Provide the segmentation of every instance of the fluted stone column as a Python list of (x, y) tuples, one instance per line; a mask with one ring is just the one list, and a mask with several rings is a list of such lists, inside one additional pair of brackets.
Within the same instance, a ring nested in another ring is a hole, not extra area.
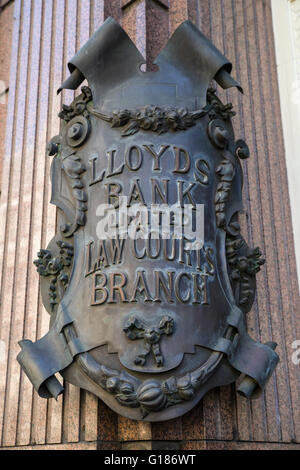
[[(16, 0), (8, 3), (0, 14), (0, 64), (5, 63), (0, 78), (8, 83), (7, 102), (0, 105), (0, 159), (2, 171), (0, 218), (0, 278), (1, 282), (0, 329), (0, 440), (2, 447), (101, 449), (265, 449), (300, 448), (299, 367), (291, 362), (291, 343), (300, 337), (298, 313), (299, 300), (276, 70), (270, 0)], [(153, 70), (155, 58), (177, 26), (186, 19), (192, 20), (233, 63), (233, 74), (244, 87), (244, 96), (239, 95), (235, 90), (219, 93), (223, 101), (232, 101), (237, 114), (233, 121), (236, 135), (247, 140), (251, 153), (250, 159), (244, 162), (244, 213), (241, 218), (242, 233), (251, 246), (261, 246), (267, 261), (258, 277), (257, 299), (248, 317), (248, 326), (253, 338), (262, 342), (272, 339), (278, 343), (278, 352), (281, 360), (263, 396), (251, 403), (237, 395), (233, 385), (218, 388), (208, 393), (196, 407), (183, 417), (168, 422), (152, 424), (132, 421), (117, 415), (90, 393), (66, 384), (65, 393), (56, 401), (39, 399), (15, 359), (19, 349), (17, 342), (22, 336), (34, 340), (47, 332), (49, 317), (42, 307), (38, 288), (39, 280), (32, 262), (39, 248), (45, 247), (55, 232), (55, 208), (49, 204), (50, 194), (49, 161), (45, 153), (46, 141), (58, 132), (59, 121), (57, 115), (63, 102), (71, 102), (73, 94), (65, 90), (60, 97), (55, 92), (67, 74), (67, 61), (108, 15), (112, 16), (121, 23), (145, 57), (147, 70)]]

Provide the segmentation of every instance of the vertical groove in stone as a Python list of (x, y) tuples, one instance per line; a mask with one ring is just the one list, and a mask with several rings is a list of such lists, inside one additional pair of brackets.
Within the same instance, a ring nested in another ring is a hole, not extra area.
[[(97, 441), (98, 411), (98, 398), (89, 392), (82, 389), (81, 388), (79, 396), (79, 438), (80, 441)], [(95, 28), (98, 28), (101, 22), (101, 15), (103, 15), (103, 2), (98, 2), (95, 4), (89, 0), (78, 0), (78, 7), (77, 33), (76, 44), (76, 51), (85, 44), (85, 43), (93, 33)], [(80, 93), (80, 89), (79, 91), (76, 93)]]
[(169, 34), (169, 25), (168, 10), (158, 2), (151, 0), (135, 0), (135, 1), (122, 8), (122, 19), (121, 17), (122, 26), (130, 37), (135, 43), (141, 53), (145, 58), (147, 70), (155, 70), (155, 66), (153, 64), (159, 53), (168, 40)]
[[(31, 305), (30, 288), (33, 271), (31, 267), (31, 261), (32, 245), (34, 241), (31, 237), (33, 230), (33, 216), (35, 192), (34, 187), (35, 182), (37, 139), (39, 112), (39, 100), (41, 45), (40, 41), (42, 24), (42, 1), (38, 0), (32, 4), (32, 10), (31, 15), (32, 19), (28, 83), (29, 87), (27, 108), (26, 133), (22, 158), (23, 164), (22, 186), (20, 200), (20, 213), (19, 222), (20, 230), (18, 256), (22, 262), (16, 266), (17, 274), (16, 283), (18, 290), (18, 296), (15, 307), (16, 313), (19, 317), (20, 325), (15, 329), (10, 351), (14, 366), (19, 366), (15, 358), (19, 350), (17, 346), (21, 333), (21, 338), (34, 333), (34, 325), (31, 308), (36, 314), (36, 305)], [(15, 397), (16, 403), (12, 406), (16, 407), (15, 413), (18, 413), (17, 425), (18, 429), (17, 444), (30, 444), (30, 421), (32, 410), (32, 388), (22, 373), (20, 378), (19, 395)], [(21, 311), (23, 315), (23, 324), (21, 330)], [(10, 420), (14, 413), (9, 412)]]
[[(144, 40), (142, 44), (137, 44), (136, 40), (136, 36), (138, 24), (137, 17), (137, 7), (144, 9), (144, 3), (140, 0), (139, 0), (138, 4), (134, 5), (130, 5), (123, 8), (122, 11), (121, 23), (123, 28), (129, 36), (131, 40), (135, 43), (143, 55), (145, 54), (145, 48), (144, 44), (146, 39), (145, 40), (145, 35), (142, 36)], [(139, 34), (142, 35), (142, 33), (145, 29), (145, 23), (143, 24), (139, 23), (142, 25), (139, 29)]]
[[(258, 156), (260, 159), (258, 162), (258, 169), (260, 177), (259, 196), (261, 214), (263, 214), (265, 205), (262, 204), (262, 193), (261, 189), (269, 182), (268, 177), (268, 167), (261, 170), (260, 165), (261, 158), (259, 152), (263, 152), (266, 157), (265, 164), (267, 165), (269, 158), (269, 148), (265, 130), (264, 100), (263, 91), (261, 84), (261, 75), (260, 50), (257, 41), (256, 19), (252, 13), (251, 8), (249, 8), (249, 40), (250, 44), (255, 44), (257, 48), (257, 64), (253, 61), (252, 91), (253, 97), (253, 102), (257, 116), (258, 115), (257, 104), (258, 97), (260, 97), (260, 107), (262, 111), (261, 118), (261, 122), (257, 127), (256, 136), (259, 144), (258, 151)], [(252, 403), (252, 408), (254, 435), (254, 439), (267, 440), (266, 410), (267, 394), (269, 394), (268, 404), (270, 405), (274, 398), (271, 387), (264, 393), (264, 403), (261, 399), (262, 409), (258, 403)], [(265, 311), (259, 309), (257, 313), (258, 330), (258, 336), (262, 342), (268, 336), (272, 338), (272, 326), (269, 318), (272, 299), (271, 296), (267, 296), (267, 303)], [(272, 193), (269, 199), (269, 204), (268, 217), (270, 217), (267, 223), (269, 229), (273, 218), (272, 213), (273, 209), (272, 204)], [(266, 237), (267, 230), (262, 223), (262, 231), (264, 238), (262, 243), (266, 246), (267, 242)], [(272, 417), (276, 417), (276, 411), (273, 405), (269, 406)], [(274, 245), (273, 249), (277, 246), (274, 238), (274, 231), (268, 233), (270, 233)], [(275, 432), (277, 427), (275, 421), (271, 429)], [(264, 275), (266, 282), (266, 289), (268, 289), (268, 282), (265, 271)], [(280, 433), (277, 437), (280, 438)], [(255, 80), (259, 77), (258, 81)]]
[[(274, 94), (270, 78), (271, 71), (269, 62), (271, 53), (269, 49), (269, 40), (264, 29), (264, 12), (266, 5), (253, 3), (256, 31), (257, 44), (259, 52), (258, 57), (258, 67), (263, 70), (262, 64), (265, 64), (264, 71), (261, 75), (264, 102), (268, 104), (267, 112), (264, 116), (265, 122), (265, 138), (269, 148), (268, 171), (268, 177), (270, 185), (270, 194), (272, 202), (274, 242), (276, 247), (280, 247), (274, 253), (276, 268), (275, 272), (278, 289), (278, 299), (279, 309), (270, 315), (270, 321), (272, 325), (272, 330), (278, 332), (278, 341), (281, 337), (283, 353), (281, 368), (284, 372), (284, 383), (278, 388), (285, 397), (286, 402), (280, 401), (281, 408), (282, 420), (282, 436), (284, 440), (295, 439), (295, 431), (294, 416), (296, 420), (297, 412), (293, 413), (293, 397), (295, 406), (298, 401), (297, 385), (299, 385), (299, 377), (292, 377), (294, 368), (290, 358), (290, 345), (295, 338), (293, 329), (294, 321), (294, 311), (292, 302), (290, 270), (288, 262), (288, 251), (286, 227), (284, 221), (290, 216), (285, 211), (284, 204), (288, 196), (286, 171), (278, 171), (280, 155), (284, 155), (284, 147), (280, 146), (280, 139), (277, 131), (282, 132), (280, 124), (276, 127), (274, 119), (268, 119), (267, 113), (274, 116), (275, 110), (273, 98)], [(285, 188), (280, 194), (277, 188)]]
[(200, 1), (198, 0), (191, 0), (187, 2), (188, 18), (191, 21), (199, 28), (200, 22)]
[[(245, 32), (243, 9), (243, 5), (241, 0), (232, 0), (233, 27), (234, 35), (233, 41), (234, 43), (235, 58), (233, 66), (236, 71), (236, 77), (243, 87), (245, 92), (242, 96), (238, 93), (238, 103), (234, 102), (235, 95), (234, 92), (230, 92), (231, 99), (237, 108), (238, 113), (234, 121), (239, 120), (240, 136), (246, 140), (249, 146), (251, 153), (251, 159), (255, 159), (254, 148), (252, 142), (252, 133), (251, 126), (252, 122), (248, 119), (251, 114), (251, 105), (249, 93), (249, 87), (246, 44), (244, 30)], [(249, 401), (243, 399), (240, 395), (236, 395), (236, 414), (238, 435), (239, 439), (246, 441), (252, 439), (252, 433), (251, 410)], [(244, 186), (243, 190), (245, 217), (240, 217), (242, 232), (249, 244), (253, 247), (252, 220), (249, 191), (248, 162), (243, 161), (244, 181)], [(250, 312), (247, 319), (249, 332), (254, 331), (254, 325), (251, 325), (249, 319), (253, 318)], [(245, 117), (250, 121), (247, 127), (247, 134), (245, 128)], [(257, 300), (255, 300), (253, 310), (257, 311)], [(237, 129), (235, 125), (236, 134)]]
[(176, 29), (181, 23), (189, 18), (188, 5), (188, 1), (174, 0), (170, 3), (169, 18), (169, 36), (171, 36)]
[[(63, 79), (63, 60), (64, 38), (65, 16), (65, 0), (55, 0), (54, 5), (52, 40), (51, 72), (50, 77), (50, 97), (47, 140), (59, 133), (59, 120), (57, 116), (61, 106), (61, 97), (56, 95), (56, 91), (60, 85)], [(50, 170), (51, 158), (46, 158), (45, 188), (44, 199), (44, 219), (43, 228), (42, 247), (46, 246), (55, 234), (56, 208), (51, 204), (49, 204), (50, 196)], [(63, 399), (60, 394), (57, 401), (53, 400), (48, 400), (47, 419), (47, 430), (46, 443), (60, 443), (62, 438), (62, 407)], [(49, 320), (49, 316), (42, 307), (44, 314), (41, 318), (42, 322), (41, 327), (47, 331)]]
[[(250, 139), (251, 157), (248, 162), (249, 168), (249, 179), (251, 198), (250, 210), (251, 216), (251, 225), (253, 229), (253, 242), (255, 246), (258, 244), (265, 254), (265, 229), (263, 221), (263, 210), (261, 202), (261, 189), (263, 176), (260, 172), (260, 153), (262, 150), (262, 139), (261, 132), (262, 124), (254, 117), (257, 116), (256, 105), (257, 88), (254, 83), (257, 73), (254, 60), (249, 54), (253, 47), (253, 39), (254, 35), (253, 26), (253, 21), (249, 19), (249, 4), (242, 3), (244, 26), (246, 59), (248, 75), (248, 93), (250, 97), (249, 119), (251, 123), (251, 133), (246, 133), (247, 142)], [(265, 322), (270, 306), (270, 300), (267, 294), (267, 274), (264, 268), (258, 278), (258, 282), (257, 301), (258, 309), (254, 308), (248, 315), (248, 328), (252, 335), (257, 341), (261, 341), (261, 324), (263, 321), (263, 329), (265, 334), (268, 335), (266, 331), (267, 326)], [(264, 394), (257, 403), (250, 403), (252, 432), (252, 439), (254, 440), (258, 437), (264, 440), (265, 430), (265, 424), (262, 419), (263, 416)]]
[(116, 21), (120, 21), (122, 17), (122, 11), (121, 7), (122, 5), (122, 1), (120, 0), (112, 0), (114, 1), (108, 0), (103, 0), (100, 2), (104, 4), (104, 19), (105, 19), (110, 16), (114, 18)]
[[(270, 183), (269, 176), (269, 161), (272, 156), (272, 141), (267, 138), (266, 127), (268, 124), (268, 120), (264, 110), (265, 108), (264, 103), (269, 102), (264, 85), (265, 70), (263, 70), (266, 60), (261, 61), (261, 57), (266, 51), (263, 45), (258, 43), (258, 31), (257, 18), (254, 11), (252, 23), (251, 12), (249, 16), (251, 18), (250, 23), (254, 39), (257, 49), (257, 72), (255, 72), (255, 62), (253, 61), (253, 82), (252, 94), (256, 91), (256, 95), (260, 97), (260, 108), (262, 112), (262, 128), (257, 131), (258, 141), (262, 139), (265, 151), (261, 143), (259, 146), (258, 153), (260, 160), (265, 162), (266, 167), (263, 171), (259, 170), (263, 188), (265, 184), (264, 175), (268, 178), (266, 182)], [(261, 410), (258, 410), (257, 416), (254, 416), (254, 421), (257, 422), (257, 417), (264, 416), (264, 424), (265, 432), (269, 434), (265, 436), (265, 440), (275, 440), (281, 437), (280, 430), (278, 426), (278, 412), (277, 399), (276, 374), (272, 379), (273, 388), (271, 385), (266, 389), (265, 395), (265, 408), (262, 415)], [(266, 311), (261, 317), (259, 308), (257, 313), (259, 320), (261, 340), (265, 341), (267, 336), (272, 337), (273, 329), (270, 313), (272, 302), (272, 290), (271, 288)], [(269, 213), (271, 217), (269, 223), (274, 224), (274, 216), (272, 187), (269, 187), (269, 193), (270, 205)], [(273, 250), (277, 245), (275, 235), (275, 229), (272, 225), (272, 233), (271, 237), (274, 244)], [(263, 228), (265, 245), (269, 245), (268, 241), (266, 229)], [(256, 108), (256, 113), (258, 113), (257, 102), (254, 97), (253, 103)], [(262, 152), (266, 156), (265, 161), (261, 156)], [(266, 289), (268, 289), (268, 281), (266, 278)], [(262, 214), (265, 207), (261, 207)], [(260, 24), (260, 28), (265, 26)], [(261, 202), (261, 193), (259, 199)]]
[[(244, 81), (248, 81), (247, 74), (247, 67), (244, 65), (241, 76), (239, 52), (242, 54), (243, 60), (247, 62), (244, 52), (246, 47), (246, 43), (243, 36), (237, 37), (237, 30), (243, 29), (243, 10), (236, 2), (230, 5), (223, 2), (225, 14), (231, 9), (236, 21), (242, 21), (242, 26), (234, 28), (234, 37), (226, 35), (226, 54), (233, 63), (233, 73), (244, 85)], [(261, 399), (255, 404), (246, 403), (238, 394), (236, 398), (238, 421), (241, 425), (240, 432), (248, 437), (250, 431), (248, 428), (253, 426), (253, 420), (261, 432), (259, 437), (263, 440), (265, 436), (265, 423), (261, 421), (264, 414), (264, 401)], [(244, 188), (244, 208), (246, 211), (246, 217), (240, 216), (240, 221), (243, 235), (247, 239), (250, 246), (253, 246), (252, 235), (252, 226), (251, 213), (249, 201), (247, 166), (245, 163), (243, 169), (245, 173)], [(248, 106), (247, 99), (244, 103), (244, 98), (250, 94), (245, 91), (245, 96), (239, 97), (233, 90), (227, 93), (229, 101), (232, 101), (236, 110), (238, 115), (235, 121), (239, 120), (241, 122), (235, 122), (236, 137), (244, 137), (244, 106)], [(248, 314), (248, 326), (249, 330), (255, 332), (255, 338), (259, 341), (259, 327), (256, 319), (257, 313), (257, 300), (252, 308), (253, 314)], [(226, 28), (230, 28), (229, 18), (227, 16)], [(257, 412), (257, 417), (254, 412), (254, 419), (253, 417), (253, 407)], [(234, 69), (237, 64), (237, 71)], [(234, 45), (234, 50), (230, 49)], [(251, 113), (250, 109), (246, 112)], [(236, 13), (238, 9), (240, 13)], [(240, 128), (240, 135), (238, 128)]]
[(205, 36), (207, 36), (210, 40), (212, 36), (211, 12), (210, 11), (210, 3), (205, 0), (198, 0), (199, 22), (198, 26)]
[[(225, 0), (224, 4), (226, 28), (226, 44), (228, 57), (233, 62), (233, 69), (232, 74), (242, 85), (247, 87), (247, 68), (244, 64), (246, 60), (244, 36), (242, 33), (244, 28), (243, 21), (242, 7), (241, 3), (234, 0)], [(235, 411), (233, 410), (236, 423), (236, 430), (238, 438), (247, 440), (250, 439), (250, 403), (245, 400), (239, 395), (235, 393), (234, 400)], [(229, 92), (229, 101), (232, 102), (237, 115), (234, 119), (234, 124), (235, 132), (237, 137), (245, 138), (245, 127), (244, 116), (248, 114), (249, 94), (245, 89), (245, 95), (242, 95), (234, 90)], [(250, 207), (248, 172), (247, 162), (243, 161), (242, 164), (244, 175), (243, 200), (244, 214), (239, 217), (242, 232), (249, 245), (253, 246), (252, 225)], [(256, 300), (252, 309), (257, 312), (257, 301)]]
[[(8, 320), (7, 327), (4, 326), (8, 354), (5, 374), (6, 380), (4, 403), (4, 415), (3, 424), (2, 445), (14, 445), (16, 437), (16, 419), (17, 421), (15, 402), (18, 391), (20, 373), (16, 371), (10, 349), (12, 346), (12, 338), (14, 338), (14, 328), (18, 330), (19, 325), (23, 323), (23, 311), (19, 312), (15, 312), (17, 288), (16, 280), (18, 279), (16, 267), (20, 260), (20, 252), (18, 243), (20, 234), (19, 218), (20, 214), (20, 205), (23, 163), (22, 156), (24, 149), (24, 137), (26, 130), (26, 108), (28, 97), (26, 90), (28, 75), (29, 47), (31, 24), (31, 1), (25, 1), (22, 5), (22, 39), (19, 60), (18, 101), (17, 113), (18, 123), (15, 130), (13, 156), (12, 178), (10, 182), (10, 191), (8, 203), (8, 208), (9, 214), (6, 233), (7, 241), (5, 256), (6, 256), (6, 272), (3, 278), (3, 300), (1, 305), (3, 325)], [(9, 412), (12, 412), (12, 418), (9, 417)]]
[[(219, 403), (218, 417), (219, 421), (219, 440), (229, 440), (233, 439), (233, 418), (235, 414), (235, 402), (234, 397), (232, 394), (232, 389), (231, 385), (219, 387), (219, 393), (218, 397)], [(221, 21), (222, 27), (220, 31), (220, 35), (222, 39), (222, 50), (225, 56), (233, 59), (234, 57), (233, 51), (230, 49), (233, 43), (232, 32), (233, 27), (232, 22), (232, 14), (230, 0), (221, 0), (219, 12), (221, 16)], [(224, 95), (226, 96), (226, 102), (229, 102), (229, 93), (227, 90)], [(235, 89), (233, 94), (235, 98), (239, 92)], [(235, 69), (233, 66), (233, 76), (235, 76)], [(233, 100), (233, 104), (237, 102)]]
[[(244, 1), (244, 11), (247, 34), (247, 43), (249, 50), (256, 49), (256, 55), (251, 61), (250, 77), (251, 81), (250, 95), (251, 95), (256, 153), (256, 179), (253, 190), (256, 186), (257, 204), (253, 207), (252, 214), (256, 209), (259, 220), (252, 225), (260, 227), (261, 245), (267, 259), (267, 265), (262, 271), (264, 281), (263, 285), (258, 284), (258, 313), (257, 317), (258, 337), (261, 341), (265, 341), (267, 337), (272, 338), (280, 343), (280, 317), (282, 309), (280, 297), (280, 287), (277, 276), (278, 268), (274, 254), (277, 250), (276, 236), (274, 224), (274, 218), (273, 193), (270, 178), (270, 145), (266, 131), (266, 125), (265, 102), (262, 64), (260, 58), (260, 50), (257, 41), (257, 35), (256, 20), (252, 3), (246, 6)], [(284, 384), (284, 375), (281, 362), (272, 379), (272, 383), (276, 382), (275, 392), (282, 393), (281, 402), (288, 398), (289, 393)], [(256, 410), (257, 404), (252, 403), (254, 437), (261, 436), (260, 419), (261, 410)], [(289, 428), (288, 417), (283, 413), (276, 418), (281, 420), (281, 430)], [(281, 344), (279, 347), (280, 356), (284, 361), (284, 351)], [(273, 323), (277, 328), (272, 328), (270, 313), (272, 311)], [(268, 192), (261, 189), (268, 187)], [(255, 181), (250, 179), (250, 184)], [(272, 390), (268, 389), (268, 394)]]
[[(235, 12), (236, 3), (235, 0), (223, 0), (221, 5), (222, 7), (222, 35), (224, 52), (233, 65), (232, 74), (239, 82), (241, 81), (240, 66), (240, 61), (238, 48), (237, 29), (240, 30), (241, 15), (237, 19)], [(231, 436), (232, 439), (237, 437), (238, 423), (238, 414), (239, 402), (240, 400), (244, 409), (242, 423), (247, 430), (248, 415), (247, 408), (245, 401), (239, 396), (234, 393), (234, 385), (220, 388), (221, 414), (221, 430), (222, 440), (226, 435)], [(232, 103), (237, 115), (233, 121), (236, 138), (244, 138), (245, 136), (243, 117), (243, 109), (242, 105), (244, 97), (235, 89), (226, 92), (226, 101)], [(242, 162), (244, 174), (244, 187), (243, 196), (244, 210), (248, 213), (249, 207), (248, 202), (249, 198), (247, 193), (248, 183), (247, 169), (246, 165)], [(248, 232), (249, 227), (246, 216), (240, 216), (240, 224), (243, 235), (250, 245), (252, 244), (251, 237)]]
[[(79, 389), (73, 385), (65, 383), (65, 391), (63, 395), (62, 435), (63, 442), (77, 442), (79, 439), (79, 427), (80, 405), (80, 396)], [(63, 73), (62, 78), (63, 82), (69, 75), (68, 62), (75, 54), (76, 50), (76, 35), (78, 28), (79, 19), (77, 4), (77, 0), (66, 0), (65, 7), (64, 43), (63, 56)], [(71, 90), (63, 90), (62, 95), (62, 103), (69, 104), (73, 101), (75, 93)], [(80, 89), (78, 91), (80, 94)]]
[[(44, 320), (44, 331), (46, 331), (49, 317), (48, 313), (42, 314), (39, 296), (39, 280), (34, 266), (32, 262), (41, 246), (44, 207), (43, 194), (41, 194), (40, 189), (45, 187), (49, 184), (45, 181), (46, 162), (45, 151), (45, 143), (47, 140), (47, 124), (49, 112), (49, 76), (51, 53), (52, 28), (53, 4), (52, 0), (48, 2), (42, 2), (43, 8), (42, 15), (41, 48), (38, 106), (38, 119), (36, 139), (35, 172), (33, 187), (32, 230), (32, 236), (31, 251), (29, 259), (29, 274), (30, 282), (28, 292), (28, 299), (27, 316), (24, 331), (24, 337), (35, 340), (43, 334), (40, 327), (43, 324), (37, 320), (43, 316)], [(46, 443), (47, 401), (42, 399), (34, 391), (31, 418), (31, 427), (30, 442), (34, 442), (38, 444)], [(22, 378), (25, 387), (32, 390), (31, 384), (23, 373)], [(21, 439), (21, 434), (19, 438), (21, 445), (25, 436)], [(24, 399), (24, 408), (27, 402)]]
[[(147, 35), (147, 31), (145, 31), (145, 26), (147, 29), (147, 8), (145, 2), (140, 2), (136, 7), (131, 9), (132, 13), (134, 13), (135, 21), (135, 37), (134, 41), (139, 50), (145, 59), (146, 63), (146, 69), (148, 65), (147, 44), (148, 40)], [(132, 22), (134, 25), (133, 21)]]
[(0, 12), (0, 193), (1, 191), (2, 171), (3, 161), (5, 150), (5, 145), (6, 123), (8, 107), (9, 86), (10, 70), (10, 61), (13, 37), (12, 38), (14, 19), (13, 21), (14, 5), (12, 4)]
[[(206, 439), (220, 439), (221, 430), (221, 426), (220, 422), (221, 418), (220, 413), (220, 396), (218, 388), (208, 392), (203, 398), (203, 409), (206, 432)], [(211, 0), (209, 3), (209, 14), (211, 25), (211, 40), (216, 47), (224, 54), (223, 28), (221, 3), (220, 0)], [(226, 101), (225, 96), (226, 96), (224, 91), (218, 88), (218, 95), (223, 102)]]
[[(7, 237), (7, 233), (11, 208), (10, 191), (10, 183), (13, 172), (13, 155), (15, 143), (15, 126), (14, 115), (15, 111), (18, 107), (18, 84), (19, 60), (22, 38), (19, 38), (19, 34), (21, 19), (21, 2), (16, 0), (14, 12), (15, 22), (14, 20), (13, 37), (18, 38), (12, 41), (11, 62), (10, 78), (9, 82), (10, 90), (8, 104), (8, 109), (6, 127), (6, 134), (5, 151), (3, 161), (3, 166), (1, 192), (1, 200), (0, 211), (2, 223), (0, 229), (0, 270), (1, 292), (1, 306), (3, 306), (3, 300), (7, 294), (8, 284), (12, 277), (11, 267), (9, 271), (7, 254), (9, 241)], [(9, 354), (8, 345), (11, 314), (10, 310), (5, 312), (1, 308), (0, 325), (1, 356), (0, 367), (0, 441), (3, 442), (3, 432), (5, 401), (6, 383), (7, 363)]]
[(78, 25), (76, 41), (76, 51), (80, 49), (88, 40), (92, 33), (90, 29), (90, 0), (80, 0), (78, 3), (78, 17), (77, 19)]
[[(299, 410), (300, 396), (300, 374), (299, 367), (291, 362), (291, 342), (300, 338), (300, 324), (298, 316), (299, 310), (299, 292), (297, 278), (297, 272), (294, 248), (294, 244), (289, 196), (286, 164), (280, 108), (278, 81), (274, 45), (271, 8), (269, 1), (264, 9), (264, 19), (267, 26), (265, 30), (266, 43), (269, 49), (268, 60), (269, 83), (270, 89), (272, 108), (272, 115), (274, 116), (273, 127), (278, 145), (276, 155), (279, 166), (277, 171), (278, 185), (280, 187), (282, 195), (281, 201), (282, 223), (281, 227), (284, 232), (284, 238), (282, 247), (285, 251), (284, 256), (279, 258), (279, 267), (285, 266), (288, 272), (288, 278), (284, 280), (285, 284), (282, 290), (284, 309), (282, 315), (285, 326), (286, 336), (286, 349), (288, 357), (288, 377), (291, 390), (291, 398), (293, 411), (295, 440), (300, 442), (300, 414)], [(285, 278), (284, 272), (281, 278)]]

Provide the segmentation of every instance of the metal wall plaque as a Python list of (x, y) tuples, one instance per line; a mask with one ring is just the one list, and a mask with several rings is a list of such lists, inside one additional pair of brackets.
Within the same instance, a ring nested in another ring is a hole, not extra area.
[[(56, 235), (47, 248), (41, 250), (35, 263), (40, 276), (43, 302), (50, 315), (50, 328), (48, 334), (35, 343), (23, 339), (18, 360), (41, 397), (56, 397), (64, 389), (54, 374), (59, 372), (65, 380), (97, 395), (115, 411), (129, 418), (153, 421), (167, 420), (181, 415), (191, 409), (209, 389), (238, 380), (238, 391), (248, 397), (256, 397), (265, 386), (278, 361), (274, 343), (260, 344), (249, 338), (244, 319), (253, 302), (256, 288), (255, 277), (264, 261), (258, 248), (249, 248), (241, 235), (237, 216), (242, 207), (242, 171), (240, 160), (250, 156), (244, 140), (235, 140), (231, 119), (234, 114), (231, 104), (222, 104), (211, 84), (213, 78), (222, 88), (241, 87), (231, 76), (231, 64), (189, 20), (180, 25), (156, 60), (158, 71), (142, 72), (141, 67), (145, 60), (118, 23), (109, 17), (69, 63), (70, 76), (60, 88), (77, 89), (86, 78), (88, 83), (71, 105), (64, 105), (60, 113), (61, 133), (50, 140), (47, 153), (52, 157), (52, 203), (58, 207), (58, 226)], [(198, 223), (198, 212), (203, 234), (196, 242), (186, 234), (187, 221)]]

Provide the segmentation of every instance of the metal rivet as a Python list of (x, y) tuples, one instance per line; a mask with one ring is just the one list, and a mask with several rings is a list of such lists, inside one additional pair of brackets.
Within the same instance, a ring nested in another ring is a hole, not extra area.
[(69, 128), (68, 132), (68, 136), (69, 138), (74, 140), (78, 140), (81, 138), (83, 131), (83, 126), (79, 123), (75, 123)]

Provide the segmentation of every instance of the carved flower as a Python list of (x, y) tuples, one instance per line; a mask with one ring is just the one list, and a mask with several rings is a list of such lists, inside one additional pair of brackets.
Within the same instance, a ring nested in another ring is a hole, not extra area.
[(148, 118), (144, 118), (140, 123), (140, 127), (146, 130), (149, 130), (155, 122), (154, 119)]
[(51, 251), (42, 249), (38, 253), (38, 259), (34, 260), (34, 265), (37, 266), (37, 270), (39, 274), (45, 276), (57, 274), (61, 269), (61, 265), (60, 260), (59, 258), (54, 258), (53, 260), (52, 256)]
[(177, 111), (174, 109), (169, 109), (166, 113), (166, 118), (171, 124), (175, 123), (178, 119), (179, 116), (178, 115)]
[(62, 107), (62, 111), (57, 115), (62, 119), (68, 122), (77, 115), (82, 115), (86, 117), (89, 115), (87, 108), (87, 103), (92, 100), (92, 95), (91, 90), (86, 85), (81, 88), (82, 93), (79, 97), (75, 99), (71, 105), (67, 105), (63, 104)]
[(118, 111), (114, 111), (112, 114), (112, 118), (111, 125), (113, 127), (119, 127), (124, 125), (128, 123), (128, 122), (131, 118), (131, 113), (129, 110), (125, 109), (125, 110)]
[(37, 271), (40, 275), (44, 276), (48, 275), (47, 270), (47, 266), (48, 262), (51, 258), (51, 252), (47, 250), (40, 250), (38, 253), (38, 259), (34, 260), (33, 262), (36, 267), (37, 267)]
[(71, 106), (63, 104), (62, 107), (62, 111), (57, 115), (62, 119), (63, 119), (68, 122), (69, 121), (74, 117), (74, 110), (72, 106), (71, 104)]
[(113, 112), (110, 121), (112, 127), (119, 127), (127, 124), (126, 128), (122, 131), (122, 136), (127, 136), (135, 134), (141, 129), (154, 131), (160, 134), (166, 132), (170, 129), (175, 130), (184, 130), (188, 127), (195, 125), (195, 120), (203, 113), (189, 113), (187, 109), (183, 108), (168, 108), (164, 109), (157, 106), (148, 105), (133, 111), (126, 110)]
[(51, 259), (48, 264), (47, 267), (48, 272), (50, 275), (54, 275), (60, 272), (62, 267), (60, 260), (61, 259), (57, 257), (52, 259)]
[(135, 119), (137, 120), (139, 127), (145, 130), (150, 130), (155, 124), (157, 120), (158, 115), (157, 117), (156, 107), (152, 106), (145, 106), (145, 107), (139, 110), (135, 113)]
[(192, 115), (188, 112), (186, 108), (180, 108), (178, 109), (169, 109), (166, 114), (166, 117), (169, 127), (174, 130), (184, 130), (188, 127), (192, 127), (195, 123)]
[(153, 106), (149, 105), (146, 106), (140, 109), (136, 112), (136, 118), (141, 121), (146, 118), (155, 116), (157, 108)]

